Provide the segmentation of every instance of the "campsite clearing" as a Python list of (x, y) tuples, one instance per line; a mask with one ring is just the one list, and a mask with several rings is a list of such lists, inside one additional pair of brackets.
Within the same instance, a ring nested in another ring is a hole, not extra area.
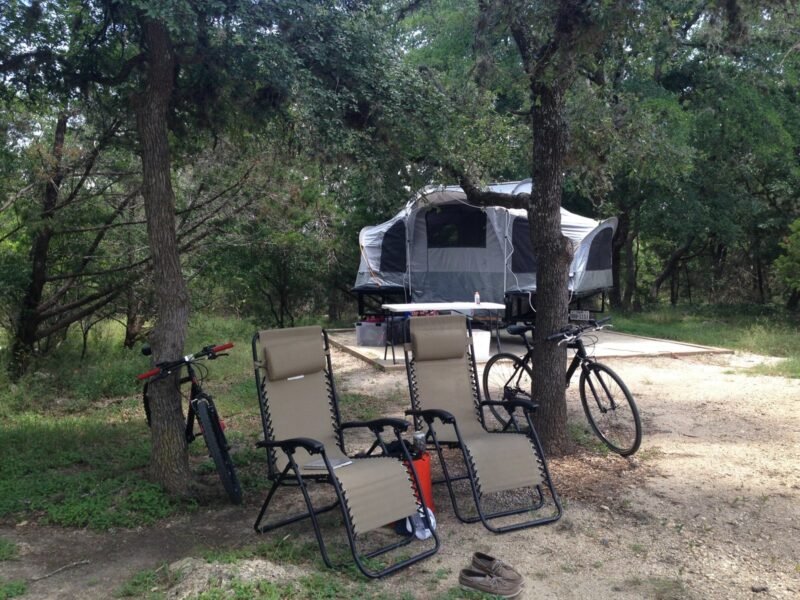
[[(435, 490), (443, 549), (431, 559), (386, 580), (365, 583), (353, 575), (323, 569), (313, 546), (310, 528), (301, 525), (260, 537), (250, 529), (261, 497), (247, 497), (243, 506), (212, 505), (153, 527), (102, 533), (40, 526), (29, 523), (5, 523), (0, 529), (0, 537), (16, 545), (18, 558), (0, 562), (0, 579), (27, 581), (28, 598), (108, 598), (135, 574), (144, 585), (127, 587), (135, 597), (187, 598), (224, 589), (255, 590), (263, 578), (295, 598), (326, 591), (363, 598), (458, 598), (456, 579), (472, 552), (479, 550), (508, 560), (526, 576), (525, 598), (657, 598), (664, 599), (793, 598), (800, 592), (800, 380), (747, 374), (747, 368), (770, 359), (751, 355), (727, 354), (613, 359), (608, 361), (624, 378), (635, 395), (644, 419), (644, 440), (640, 452), (631, 460), (604, 453), (590, 442), (574, 456), (550, 460), (556, 484), (566, 502), (564, 518), (555, 525), (498, 536), (490, 534), (479, 524), (463, 525), (455, 521), (442, 490)], [(401, 415), (406, 398), (403, 372), (379, 372), (340, 351), (333, 352), (341, 392), (376, 397), (396, 415)], [(577, 411), (573, 423), (575, 439), (582, 439), (583, 416)], [(575, 390), (570, 390), (570, 406), (579, 411)], [(203, 560), (215, 546), (216, 563)]]
[[(586, 337), (587, 351), (598, 359), (669, 356), (680, 357), (702, 354), (731, 354), (731, 350), (700, 345), (620, 333), (609, 330), (600, 330)], [(352, 329), (329, 330), (329, 339), (334, 346), (380, 370), (405, 370), (402, 343), (395, 344), (395, 352), (396, 360), (392, 361), (391, 348), (385, 351), (384, 346), (359, 346), (356, 342), (356, 337)], [(501, 331), (501, 344), (503, 352), (510, 352), (521, 356), (525, 354), (525, 349), (519, 337)], [(489, 356), (497, 352), (496, 343), (492, 341)]]

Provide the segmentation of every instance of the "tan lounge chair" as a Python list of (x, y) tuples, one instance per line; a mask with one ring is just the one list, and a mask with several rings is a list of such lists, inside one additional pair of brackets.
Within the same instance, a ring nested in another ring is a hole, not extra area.
[[(562, 513), (560, 501), (553, 487), (538, 438), (529, 416), (536, 406), (527, 401), (481, 402), (474, 352), (465, 317), (458, 315), (445, 316), (412, 317), (410, 321), (411, 342), (404, 347), (412, 407), (406, 414), (414, 416), (416, 422), (423, 420), (428, 426), (427, 440), (436, 450), (456, 516), (464, 522), (480, 521), (490, 530), (497, 533), (558, 521)], [(483, 411), (489, 405), (523, 412), (530, 428), (528, 433), (487, 431)], [(467, 516), (459, 506), (453, 486), (455, 480), (468, 478), (477, 516)], [(522, 498), (517, 498), (512, 508), (487, 511), (483, 506), (487, 499), (497, 500), (497, 494), (511, 490), (523, 490)], [(459, 449), (466, 476), (453, 477), (442, 451), (442, 446)], [(533, 518), (496, 527), (497, 519), (526, 513), (532, 510)]]
[[(268, 455), (268, 475), (273, 484), (253, 527), (261, 533), (310, 517), (323, 560), (329, 567), (333, 567), (324, 542), (317, 515), (340, 506), (350, 548), (358, 567), (367, 577), (381, 577), (430, 556), (439, 549), (439, 540), (432, 526), (423, 500), (413, 490), (420, 489), (415, 471), (409, 471), (399, 459), (386, 456), (387, 448), (382, 434), (388, 427), (398, 441), (409, 424), (404, 420), (387, 418), (364, 422), (341, 423), (331, 364), (327, 335), (319, 326), (260, 331), (253, 337), (253, 354), (261, 415), (265, 438), (258, 446), (266, 448)], [(270, 503), (278, 490), (286, 487), (300, 490), (307, 509), (295, 515), (264, 523)], [(363, 426), (374, 432), (375, 440), (365, 458), (348, 457), (345, 451), (344, 430)], [(420, 542), (412, 535), (401, 535), (383, 527), (417, 514), (422, 515), (426, 527), (433, 532), (432, 541)], [(314, 506), (307, 486), (315, 482), (330, 484), (335, 494), (333, 503), (320, 507)], [(401, 556), (383, 568), (373, 559), (413, 542), (422, 548), (412, 557)], [(408, 464), (413, 464), (404, 445), (400, 444)]]

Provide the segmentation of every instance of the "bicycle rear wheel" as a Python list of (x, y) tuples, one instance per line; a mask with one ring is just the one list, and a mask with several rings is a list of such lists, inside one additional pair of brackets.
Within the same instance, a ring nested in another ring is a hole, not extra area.
[(637, 451), (641, 443), (642, 431), (640, 416), (633, 398), (627, 387), (614, 371), (600, 363), (583, 364), (579, 387), (581, 400), (587, 418), (596, 435), (613, 451), (623, 456), (629, 456)]
[[(483, 383), (485, 399), (493, 401), (518, 400), (532, 401), (532, 371), (519, 357), (510, 353), (500, 353), (491, 357), (485, 366), (483, 376)], [(493, 406), (489, 409), (504, 429), (509, 426), (510, 417), (506, 411), (498, 407)]]
[(194, 400), (196, 414), (202, 430), (203, 436), (209, 451), (210, 455), (214, 462), (224, 488), (230, 499), (235, 504), (241, 503), (242, 495), (240, 484), (230, 457), (227, 442), (215, 407), (209, 396), (203, 394)]

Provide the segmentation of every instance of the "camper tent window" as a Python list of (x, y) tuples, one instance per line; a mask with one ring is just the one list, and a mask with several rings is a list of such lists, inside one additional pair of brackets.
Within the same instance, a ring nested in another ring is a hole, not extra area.
[(597, 271), (610, 270), (612, 267), (611, 257), (612, 251), (612, 241), (614, 232), (612, 228), (605, 228), (596, 234), (591, 243), (589, 255), (586, 268), (587, 271)]
[(530, 236), (530, 228), (527, 218), (515, 218), (512, 225), (512, 245), (513, 249), (511, 270), (515, 273), (536, 273), (537, 269), (537, 262), (534, 254)]
[(406, 232), (405, 223), (401, 220), (397, 220), (384, 235), (381, 248), (380, 271), (385, 272), (404, 272), (406, 269)]
[(428, 248), (486, 248), (486, 214), (481, 210), (465, 206), (445, 206), (437, 210), (431, 210), (426, 215), (426, 228)]

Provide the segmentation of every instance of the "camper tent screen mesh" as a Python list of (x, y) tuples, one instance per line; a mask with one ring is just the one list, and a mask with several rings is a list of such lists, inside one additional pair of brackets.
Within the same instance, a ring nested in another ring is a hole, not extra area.
[(535, 273), (537, 270), (537, 263), (531, 243), (529, 223), (526, 218), (515, 218), (512, 225), (512, 242), (513, 250), (511, 267), (513, 272), (518, 273)]
[(406, 268), (406, 233), (404, 221), (398, 220), (385, 233), (382, 241), (381, 248), (380, 272), (405, 272)]
[(588, 271), (597, 271), (608, 270), (612, 268), (612, 247), (613, 229), (609, 227), (598, 232), (591, 244), (586, 269)]
[(486, 248), (486, 214), (479, 209), (466, 206), (446, 206), (428, 211), (426, 215), (426, 222), (427, 242), (429, 248)]

